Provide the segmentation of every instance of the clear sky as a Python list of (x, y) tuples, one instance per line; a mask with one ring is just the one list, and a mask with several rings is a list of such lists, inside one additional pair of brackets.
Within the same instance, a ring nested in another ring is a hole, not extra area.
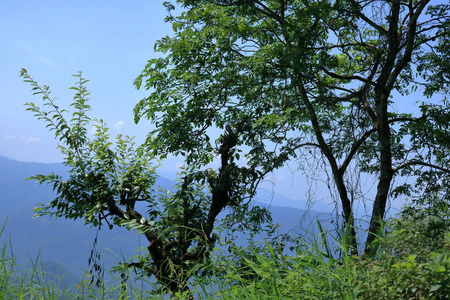
[(153, 46), (156, 40), (171, 32), (171, 26), (163, 21), (167, 13), (160, 0), (63, 1), (9, 1), (1, 0), (0, 5), (0, 142), (0, 154), (20, 161), (55, 162), (62, 160), (52, 134), (45, 131), (43, 123), (36, 120), (31, 113), (25, 111), (24, 102), (42, 103), (38, 96), (32, 96), (29, 84), (23, 83), (19, 75), (20, 68), (24, 68), (41, 84), (49, 85), (53, 96), (59, 98), (62, 106), (72, 100), (73, 92), (69, 87), (77, 80), (70, 75), (82, 70), (85, 77), (91, 80), (87, 87), (91, 92), (92, 117), (102, 118), (111, 126), (113, 135), (118, 132), (144, 137), (148, 130), (148, 124), (135, 125), (132, 118), (132, 107), (145, 95), (145, 91), (136, 91), (133, 85), (133, 81), (144, 67), (147, 60), (153, 56)]
[[(137, 141), (142, 141), (151, 128), (149, 123), (144, 120), (138, 125), (134, 125), (132, 110), (137, 101), (149, 93), (145, 91), (137, 91), (133, 85), (133, 81), (145, 66), (147, 60), (153, 57), (153, 46), (158, 39), (172, 32), (170, 24), (164, 22), (166, 11), (162, 4), (165, 0), (128, 0), (91, 1), (86, 0), (68, 1), (44, 0), (36, 1), (32, 0), (16, 1), (0, 0), (0, 155), (21, 161), (46, 162), (59, 162), (63, 160), (57, 148), (54, 136), (45, 129), (43, 123), (36, 120), (31, 113), (25, 111), (24, 102), (33, 102), (39, 105), (43, 102), (38, 96), (32, 96), (30, 85), (23, 83), (19, 75), (20, 68), (24, 68), (41, 84), (49, 85), (53, 96), (60, 99), (61, 106), (70, 104), (74, 92), (68, 88), (77, 80), (70, 75), (81, 71), (90, 81), (88, 88), (91, 92), (92, 117), (103, 118), (112, 129), (111, 134), (122, 133), (137, 136)], [(305, 179), (299, 173), (292, 177), (286, 168), (277, 174), (277, 191), (295, 200), (306, 198), (306, 188)], [(166, 170), (176, 170), (175, 165), (180, 161), (173, 161), (165, 166)], [(326, 195), (319, 186), (317, 195), (320, 199)]]

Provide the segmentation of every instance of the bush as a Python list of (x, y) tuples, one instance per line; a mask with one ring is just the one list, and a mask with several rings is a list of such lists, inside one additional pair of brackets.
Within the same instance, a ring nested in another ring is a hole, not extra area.
[[(386, 234), (379, 238), (379, 250), (375, 257), (353, 256), (347, 255), (345, 245), (337, 245), (337, 249), (331, 249), (323, 237), (323, 233), (306, 247), (298, 248), (294, 255), (284, 255), (266, 243), (259, 247), (240, 252), (240, 259), (226, 262), (227, 275), (218, 282), (219, 291), (208, 299), (284, 299), (450, 299), (450, 233), (442, 228), (439, 229), (440, 235), (431, 236), (430, 220), (426, 219), (419, 220), (410, 218), (390, 220), (386, 227)], [(330, 252), (337, 253), (341, 253), (341, 257), (337, 258), (330, 257)]]

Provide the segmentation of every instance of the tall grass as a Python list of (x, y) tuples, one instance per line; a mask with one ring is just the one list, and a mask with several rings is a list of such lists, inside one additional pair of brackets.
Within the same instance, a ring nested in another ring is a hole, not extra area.
[[(349, 255), (348, 246), (344, 237), (343, 241), (335, 239), (331, 245), (329, 233), (321, 231), (318, 237), (308, 239), (308, 243), (298, 242), (303, 247), (298, 247), (294, 255), (283, 255), (269, 244), (265, 244), (265, 251), (258, 250), (242, 251), (239, 263), (222, 258), (227, 263), (224, 267), (227, 271), (226, 275), (216, 282), (218, 291), (204, 299), (221, 299), (225, 300), (240, 299), (348, 299), (450, 299), (450, 235), (448, 231), (441, 236), (439, 244), (430, 250), (426, 231), (420, 231), (424, 228), (417, 221), (413, 224), (393, 225), (387, 228), (388, 234), (379, 237), (378, 242), (380, 246), (377, 256), (373, 257), (355, 256)], [(339, 253), (335, 258), (331, 253)]]
[[(196, 299), (216, 299), (227, 300), (256, 299), (433, 299), (450, 299), (450, 236), (448, 231), (440, 237), (439, 242), (430, 249), (422, 227), (416, 222), (413, 227), (410, 223), (394, 224), (386, 230), (390, 233), (379, 237), (379, 251), (377, 255), (370, 258), (349, 255), (348, 245), (345, 240), (334, 239), (330, 233), (324, 232), (319, 223), (319, 234), (295, 240), (295, 249), (286, 254), (281, 247), (274, 247), (273, 243), (264, 242), (246, 248), (237, 246), (230, 250), (232, 254), (216, 250), (214, 262), (210, 267), (211, 275), (195, 278), (190, 283)], [(108, 280), (101, 280), (99, 287), (92, 283), (92, 275), (87, 273), (79, 283), (65, 289), (61, 283), (63, 278), (49, 278), (38, 259), (31, 260), (29, 269), (24, 272), (22, 267), (16, 264), (11, 243), (0, 244), (0, 299), (168, 299), (161, 294), (153, 294), (131, 280), (126, 281), (122, 279), (133, 275), (125, 268), (114, 277)], [(184, 299), (183, 295), (177, 295), (175, 299)]]
[[(144, 289), (135, 280), (124, 280), (124, 278), (130, 278), (129, 270), (125, 269), (117, 274), (112, 273), (110, 279), (104, 280), (104, 278), (92, 278), (92, 274), (86, 272), (79, 282), (67, 287), (64, 280), (64, 275), (57, 276), (47, 273), (44, 269), (44, 265), (39, 255), (35, 258), (31, 258), (28, 264), (18, 264), (12, 247), (11, 238), (9, 241), (0, 243), (0, 299), (10, 300), (21, 299), (33, 300), (90, 299), (162, 299), (163, 295), (154, 295)], [(0, 238), (3, 235), (6, 223), (2, 225), (0, 232)], [(95, 282), (99, 283), (97, 286)]]
[[(44, 274), (38, 270), (36, 261), (31, 261), (31, 269), (27, 271), (23, 271), (16, 262), (13, 252), (11, 241), (10, 239), (9, 242), (0, 243), (0, 299), (49, 299), (54, 298), (56, 292), (60, 290), (53, 285), (53, 283), (47, 284), (43, 281)], [(6, 222), (5, 222), (0, 231), (0, 237), (2, 236), (5, 228)]]

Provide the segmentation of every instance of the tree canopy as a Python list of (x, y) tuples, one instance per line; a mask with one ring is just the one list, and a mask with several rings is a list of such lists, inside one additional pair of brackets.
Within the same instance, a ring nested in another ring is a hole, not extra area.
[[(156, 155), (181, 154), (197, 166), (204, 166), (211, 162), (214, 145), (210, 140), (209, 129), (229, 126), (239, 132), (237, 145), (244, 149), (247, 166), (260, 171), (261, 176), (296, 158), (325, 165), (325, 170), (334, 183), (334, 190), (346, 224), (353, 232), (355, 252), (357, 245), (353, 216), (355, 204), (364, 200), (365, 191), (358, 191), (358, 184), (350, 174), (374, 174), (376, 190), (365, 249), (367, 254), (383, 220), (391, 191), (410, 192), (412, 187), (396, 187), (393, 180), (396, 176), (415, 175), (428, 182), (430, 178), (423, 177), (430, 169), (448, 177), (449, 167), (444, 162), (449, 144), (448, 125), (449, 115), (447, 98), (449, 83), (448, 57), (449, 53), (449, 4), (432, 5), (431, 1), (364, 1), (348, 0), (330, 1), (288, 0), (260, 1), (180, 0), (181, 14), (174, 16), (175, 5), (165, 3), (169, 13), (167, 21), (172, 23), (174, 34), (158, 41), (154, 49), (163, 55), (150, 61), (135, 83), (138, 88), (144, 87), (151, 93), (135, 107), (135, 119), (148, 118), (157, 126), (148, 144)], [(396, 109), (396, 100), (413, 102), (422, 95), (422, 116), (414, 116)], [(441, 97), (440, 102), (427, 105), (425, 97)]]

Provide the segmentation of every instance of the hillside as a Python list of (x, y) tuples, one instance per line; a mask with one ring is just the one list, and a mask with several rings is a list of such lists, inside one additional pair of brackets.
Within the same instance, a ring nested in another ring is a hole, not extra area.
[[(50, 273), (71, 273), (65, 276), (70, 281), (78, 279), (88, 267), (88, 261), (97, 230), (84, 225), (82, 219), (77, 221), (47, 217), (34, 218), (32, 209), (36, 204), (50, 201), (54, 195), (50, 186), (42, 186), (32, 181), (25, 181), (25, 178), (38, 173), (46, 174), (52, 172), (62, 175), (65, 171), (63, 164), (45, 164), (20, 162), (0, 157), (0, 201), (3, 208), (0, 212), (0, 223), (7, 221), (4, 233), (0, 238), (0, 242), (11, 240), (15, 255), (20, 263), (29, 262), (30, 258), (36, 258), (39, 254)], [(97, 250), (104, 250), (103, 254), (106, 269), (119, 262), (122, 256), (126, 258), (131, 257), (140, 246), (146, 246), (147, 241), (139, 237), (136, 233), (117, 228), (111, 231), (106, 228), (98, 232), (98, 243)], [(273, 221), (279, 224), (283, 232), (308, 225), (317, 216), (318, 212), (310, 211), (306, 216), (304, 210), (286, 207), (279, 207), (266, 204), (272, 202), (268, 201), (263, 202), (256, 202), (255, 205), (268, 206), (272, 213)], [(158, 179), (157, 184), (165, 189), (171, 189), (175, 181), (162, 177)]]

